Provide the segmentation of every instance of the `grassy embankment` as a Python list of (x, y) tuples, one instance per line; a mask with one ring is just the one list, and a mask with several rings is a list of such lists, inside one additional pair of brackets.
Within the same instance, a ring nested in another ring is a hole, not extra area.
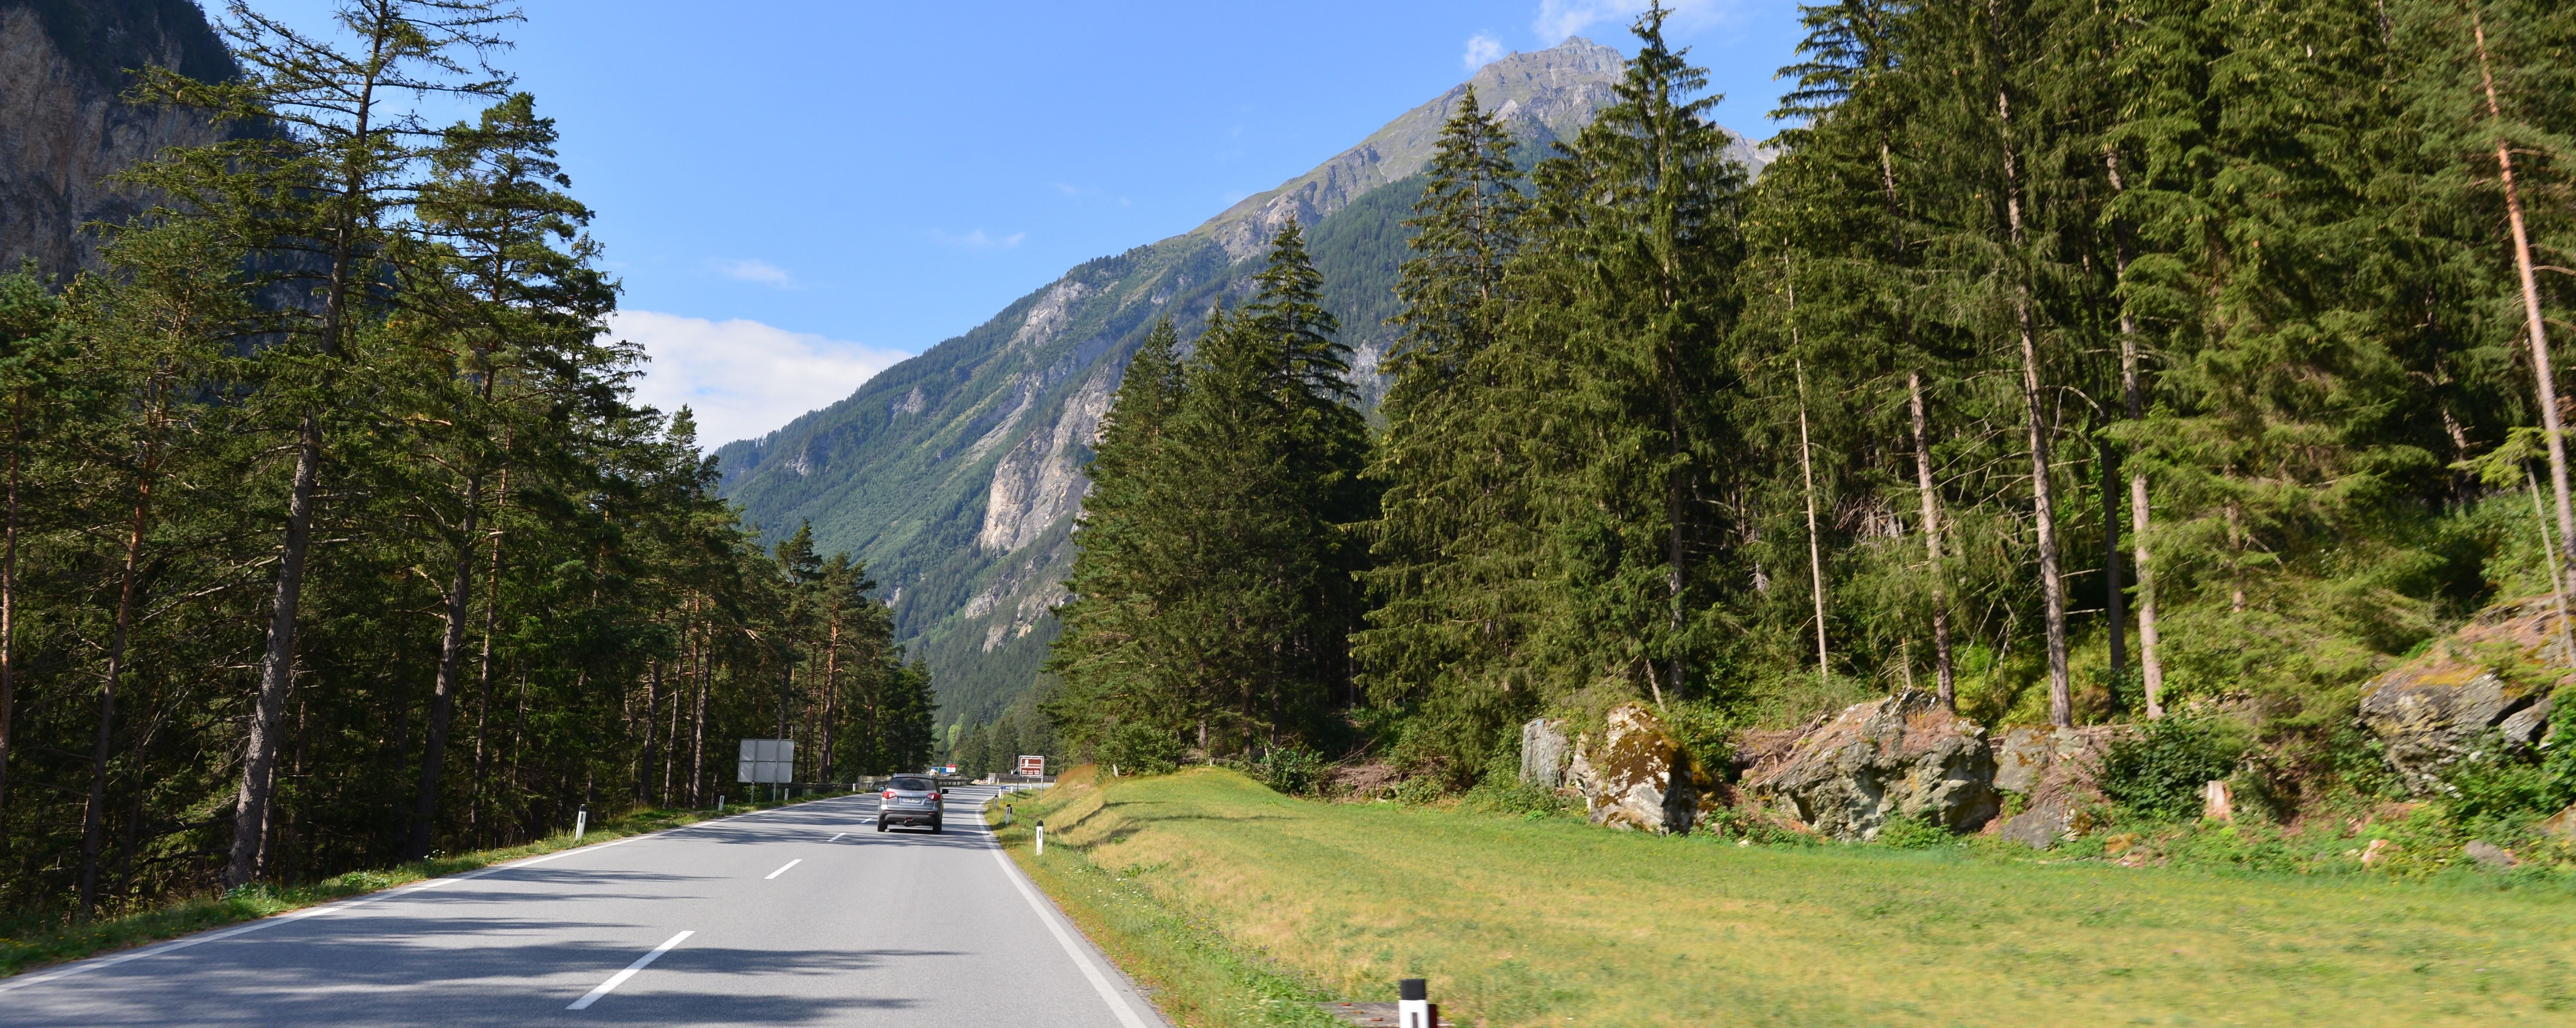
[[(1571, 818), (1510, 818), (1396, 804), (1327, 804), (1285, 798), (1229, 771), (1202, 769), (1102, 786), (1078, 772), (1047, 793), (1017, 796), (1017, 824), (1002, 834), (1014, 857), (1182, 1023), (1207, 1025), (1313, 1024), (1311, 1002), (1328, 994), (1389, 1000), (1396, 977), (1423, 976), (1458, 1024), (2334, 1024), (2338, 1026), (2576, 1022), (2576, 900), (2564, 884), (2459, 873), (2408, 882), (2381, 876), (2224, 872), (1996, 858), (1959, 847), (1742, 846), (1704, 837), (1664, 838), (1596, 829)], [(1029, 854), (1029, 825), (1043, 817), (1050, 827), (1046, 856)]]
[[(225, 895), (193, 897), (150, 909), (80, 924), (0, 924), (0, 978), (40, 967), (160, 941), (336, 900), (511, 861), (686, 825), (716, 817), (712, 811), (645, 808), (591, 824), (578, 844), (569, 830), (527, 844), (438, 857), (385, 869), (353, 871), (307, 885), (245, 888)], [(833, 792), (768, 803), (728, 804), (725, 816), (846, 795)]]

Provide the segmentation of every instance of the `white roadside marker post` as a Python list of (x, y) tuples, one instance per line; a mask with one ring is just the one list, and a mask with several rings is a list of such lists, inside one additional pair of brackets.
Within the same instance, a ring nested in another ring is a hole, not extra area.
[(721, 816), (725, 807), (725, 798), (721, 793), (718, 798), (718, 803), (716, 807), (716, 813)]
[(587, 809), (585, 804), (577, 811), (574, 842), (579, 842), (585, 833), (586, 825)]
[(1044, 841), (1044, 824), (1042, 820), (1037, 823), (1035, 830), (1035, 855), (1042, 857)]
[(1398, 1007), (1398, 1028), (1438, 1028), (1437, 1008), (1427, 1001), (1426, 980), (1415, 978), (1401, 979), (1399, 984), (1400, 996)]

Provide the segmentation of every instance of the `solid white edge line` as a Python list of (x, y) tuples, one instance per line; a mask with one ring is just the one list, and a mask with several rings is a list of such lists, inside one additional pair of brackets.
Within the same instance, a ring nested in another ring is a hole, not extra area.
[[(237, 925), (110, 956), (83, 959), (63, 968), (44, 973), (0, 979), (0, 994), (10, 991), (261, 930), (297, 920), (336, 913), (391, 897), (515, 869), (529, 867), (573, 854), (603, 849), (642, 839), (679, 832), (714, 823), (790, 809), (781, 807), (706, 820), (605, 842), (568, 848), (551, 854), (496, 865), (351, 898), (310, 906)], [(812, 802), (864, 798), (864, 793)]]
[(1025, 876), (1009, 858), (987, 825), (987, 837), (995, 842), (990, 851), (1010, 880), (1125, 1028), (1149, 1028), (1070, 935), (1041, 899)]
[(800, 857), (792, 860), (778, 869), (765, 876), (763, 880), (773, 880), (777, 878), (786, 871), (802, 862)]
[(693, 934), (693, 930), (683, 930), (639, 958), (565, 1008), (569, 1010), (581, 1010), (585, 1009), (651, 964), (662, 955)]
[(844, 837), (850, 833), (844, 832), (840, 833), (837, 833), (826, 842), (837, 842), (838, 839)]

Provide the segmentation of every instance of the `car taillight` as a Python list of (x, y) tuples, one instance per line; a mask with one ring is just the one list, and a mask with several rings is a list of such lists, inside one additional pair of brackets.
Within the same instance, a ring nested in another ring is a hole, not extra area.
[(883, 792), (881, 799), (887, 800), (891, 800), (895, 798), (895, 794), (893, 790), (890, 789)]

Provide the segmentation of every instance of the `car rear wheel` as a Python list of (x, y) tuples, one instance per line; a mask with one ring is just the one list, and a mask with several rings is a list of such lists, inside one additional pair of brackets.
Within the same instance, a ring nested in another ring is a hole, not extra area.
[(881, 833), (887, 830), (887, 823), (881, 818), (876, 823), (876, 831)]
[(938, 820), (934, 820), (931, 824), (931, 831), (935, 834), (939, 834), (943, 833), (942, 823)]

